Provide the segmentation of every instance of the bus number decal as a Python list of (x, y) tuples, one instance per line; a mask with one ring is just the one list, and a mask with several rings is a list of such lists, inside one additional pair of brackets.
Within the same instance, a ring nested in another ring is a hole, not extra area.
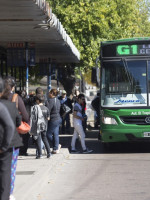
[(119, 56), (123, 56), (130, 55), (128, 56), (137, 55), (150, 55), (150, 44), (145, 45), (145, 44), (141, 45), (118, 45), (116, 49), (116, 54)]
[(120, 55), (137, 55), (138, 53), (138, 46), (136, 45), (130, 45), (132, 46), (128, 45), (118, 45), (117, 48), (117, 54)]

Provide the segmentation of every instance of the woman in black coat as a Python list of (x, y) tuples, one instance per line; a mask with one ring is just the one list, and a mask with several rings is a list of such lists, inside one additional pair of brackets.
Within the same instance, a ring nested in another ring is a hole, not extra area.
[(0, 105), (0, 199), (3, 200), (9, 199), (10, 192), (11, 178), (11, 166), (12, 154), (13, 150), (9, 146), (10, 143), (14, 134), (15, 127), (14, 126), (13, 122), (7, 109), (1, 102)]
[[(12, 101), (15, 89), (15, 79), (12, 77), (6, 77), (4, 81), (5, 87), (6, 96), (8, 92), (9, 93), (8, 98), (8, 100)], [(21, 97), (18, 95), (16, 99), (16, 105), (22, 117), (22, 121), (27, 122), (25, 123), (29, 123), (29, 115), (27, 111), (24, 103)], [(22, 133), (21, 138), (22, 136), (23, 146), (20, 148), (19, 153), (19, 154), (23, 156), (27, 156), (28, 155), (27, 152), (28, 146), (29, 134), (25, 134), (23, 135)]]
[[(9, 199), (10, 192), (11, 178), (11, 169), (12, 153), (13, 151), (11, 147), (10, 149), (10, 144), (14, 135), (15, 129), (15, 127), (11, 117), (9, 113), (7, 108), (0, 102), (0, 199), (3, 200)], [(0, 77), (0, 94), (2, 93), (3, 89), (3, 81)]]
[[(19, 127), (21, 124), (21, 116), (18, 111), (16, 107), (16, 104), (5, 99), (3, 99), (3, 95), (0, 100), (0, 102), (6, 106), (12, 119), (14, 123), (15, 127)], [(22, 146), (23, 146), (22, 139), (18, 133), (16, 129), (15, 128), (15, 132), (12, 140), (10, 144), (10, 147), (13, 147), (18, 148)]]
[[(13, 121), (15, 125), (15, 127), (19, 127), (21, 123), (21, 115), (19, 113), (18, 109), (16, 107), (16, 103), (14, 103), (9, 100), (10, 98), (11, 87), (5, 82), (4, 83), (4, 91), (2, 92), (0, 102), (4, 104), (7, 108)], [(10, 145), (10, 147), (13, 147), (12, 165), (11, 168), (11, 183), (10, 200), (13, 193), (14, 188), (14, 184), (15, 178), (17, 161), (19, 153), (19, 149), (22, 145), (23, 147), (22, 139), (16, 129), (15, 132), (14, 136)]]

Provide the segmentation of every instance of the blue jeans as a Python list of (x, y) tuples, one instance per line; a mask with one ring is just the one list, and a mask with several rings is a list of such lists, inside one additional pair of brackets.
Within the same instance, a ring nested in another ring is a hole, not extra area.
[(48, 123), (47, 137), (50, 143), (51, 142), (53, 145), (53, 150), (58, 150), (59, 140), (59, 127), (62, 122), (62, 121), (61, 117), (59, 120), (53, 121), (50, 120)]

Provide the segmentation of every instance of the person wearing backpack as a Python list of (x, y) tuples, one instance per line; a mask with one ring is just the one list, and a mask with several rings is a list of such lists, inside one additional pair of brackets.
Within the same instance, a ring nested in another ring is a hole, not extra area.
[(50, 114), (49, 109), (45, 106), (43, 104), (44, 100), (44, 96), (42, 94), (38, 94), (36, 97), (36, 105), (34, 105), (31, 109), (30, 123), (31, 127), (30, 134), (33, 135), (37, 149), (38, 155), (37, 153), (36, 159), (38, 159), (42, 158), (42, 153), (41, 142), (41, 138), (45, 146), (47, 153), (47, 158), (50, 158), (51, 155), (50, 150), (50, 146), (46, 135), (47, 129), (48, 120), (50, 119)]

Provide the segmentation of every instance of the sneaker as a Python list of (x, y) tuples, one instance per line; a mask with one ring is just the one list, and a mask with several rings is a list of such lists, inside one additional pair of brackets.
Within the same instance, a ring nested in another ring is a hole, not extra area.
[(10, 195), (9, 198), (9, 200), (15, 200), (15, 197), (12, 195)]
[(42, 159), (43, 157), (41, 154), (40, 156), (36, 156), (36, 159)]
[(51, 153), (48, 153), (47, 156), (47, 158), (50, 158), (51, 157)]
[(58, 154), (61, 148), (61, 144), (58, 145), (58, 150), (53, 150), (52, 153), (54, 154)]
[(85, 154), (92, 153), (94, 151), (92, 150), (91, 150), (87, 148), (88, 149), (83, 150), (84, 155)]
[(58, 152), (61, 148), (61, 144), (58, 145), (58, 150), (57, 150)]
[(72, 155), (73, 153), (76, 154), (74, 153), (79, 153), (79, 151), (75, 149), (76, 150), (71, 150)]

